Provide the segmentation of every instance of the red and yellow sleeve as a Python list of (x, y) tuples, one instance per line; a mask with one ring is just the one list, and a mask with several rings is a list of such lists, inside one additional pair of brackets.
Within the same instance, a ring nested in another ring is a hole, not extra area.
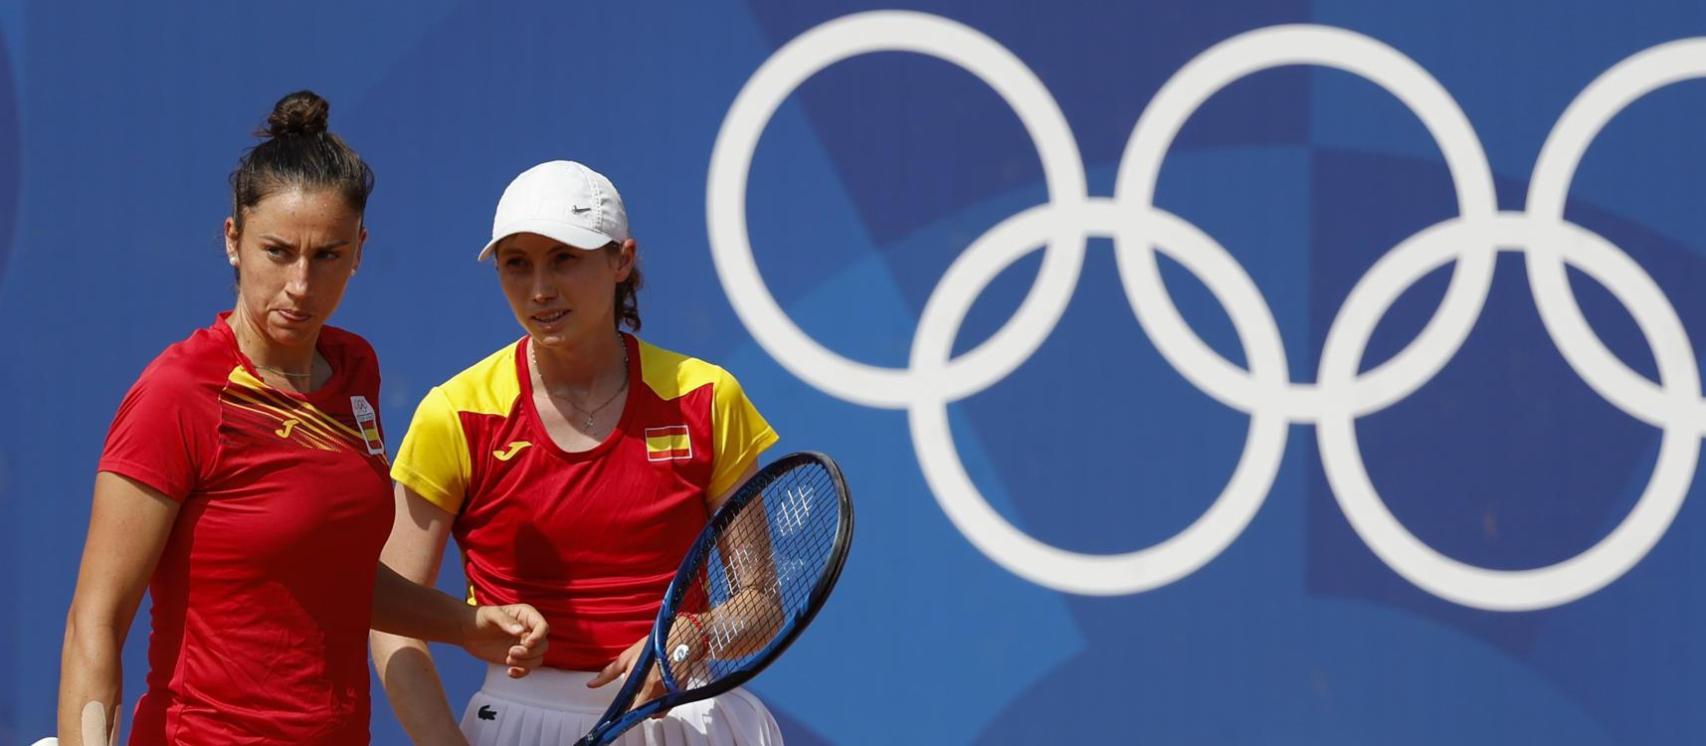
[(391, 469), (391, 478), (448, 513), (458, 513), (464, 499), (471, 471), (469, 448), (458, 412), (442, 389), (437, 387), (431, 389), (417, 408)]
[(711, 417), (713, 448), (712, 478), (707, 493), (714, 497), (722, 496), (735, 487), (737, 482), (756, 461), (762, 452), (779, 440), (776, 433), (748, 399), (737, 380), (725, 372), (713, 383), (713, 396)]

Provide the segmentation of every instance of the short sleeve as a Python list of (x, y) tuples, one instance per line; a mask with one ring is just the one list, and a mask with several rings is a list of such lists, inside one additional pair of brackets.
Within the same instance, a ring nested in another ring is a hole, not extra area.
[(197, 402), (194, 387), (176, 383), (150, 369), (134, 384), (123, 400), (110, 427), (97, 468), (135, 480), (179, 502), (185, 500), (210, 474), (217, 451), (217, 420), (208, 415), (208, 402)]
[(461, 507), (469, 481), (471, 470), (468, 447), (459, 415), (442, 389), (435, 387), (429, 391), (418, 407), (403, 440), (391, 470), (391, 478), (450, 514), (456, 514)]
[(736, 483), (757, 460), (760, 454), (778, 440), (778, 436), (745, 395), (739, 383), (725, 372), (713, 384), (712, 422), (713, 438), (713, 455), (712, 478), (708, 490), (710, 496), (719, 497), (735, 487)]

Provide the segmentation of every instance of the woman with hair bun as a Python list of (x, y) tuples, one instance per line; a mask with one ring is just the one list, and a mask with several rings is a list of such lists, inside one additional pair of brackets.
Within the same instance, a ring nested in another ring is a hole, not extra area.
[(147, 686), (134, 715), (130, 744), (366, 744), (370, 709), (366, 643), (369, 628), (452, 642), (520, 677), (540, 662), (547, 630), (537, 612), (523, 604), (475, 607), (404, 579), (378, 563), (393, 522), (391, 484), (378, 412), (380, 378), (374, 351), (360, 336), (327, 325), (359, 263), (367, 234), (362, 215), (373, 184), (373, 172), (339, 136), (327, 130), (328, 103), (303, 90), (281, 99), (231, 177), (234, 203), (224, 226), (226, 258), (238, 277), (234, 308), (159, 355), (139, 376), (119, 407), (98, 464), (90, 525), (65, 635), (59, 696), (59, 735), (61, 744), (107, 744), (117, 739), (122, 645), (145, 588), (153, 598)]

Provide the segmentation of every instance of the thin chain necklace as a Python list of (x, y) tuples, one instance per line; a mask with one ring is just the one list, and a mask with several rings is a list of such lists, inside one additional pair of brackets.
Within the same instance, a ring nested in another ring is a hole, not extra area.
[(262, 371), (269, 372), (295, 380), (298, 379), (309, 379), (314, 375), (314, 371), (302, 372), (294, 372), (255, 363), (251, 359), (251, 362), (256, 369)]
[[(314, 373), (314, 360), (310, 360), (310, 369), (306, 372), (295, 372), (260, 364), (251, 357), (250, 362), (254, 368), (260, 371), (268, 372), (285, 377), (293, 381), (305, 379), (311, 380)], [(233, 328), (233, 336), (237, 339), (239, 352), (242, 352), (241, 337)]]
[[(623, 354), (622, 375), (621, 385), (607, 399), (597, 406), (590, 409), (585, 408), (566, 395), (555, 392), (547, 385), (545, 389), (548, 396), (561, 398), (578, 412), (585, 415), (582, 429), (591, 430), (594, 424), (594, 416), (605, 409), (627, 390), (629, 359), (625, 343), (618, 334), (618, 342)], [(534, 370), (540, 371), (540, 381), (544, 383), (543, 374), (538, 364), (534, 345), (530, 341), (529, 348), (529, 357)]]

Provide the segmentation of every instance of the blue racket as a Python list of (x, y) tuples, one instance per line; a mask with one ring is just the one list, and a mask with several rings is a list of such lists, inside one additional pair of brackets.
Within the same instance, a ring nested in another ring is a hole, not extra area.
[[(853, 517), (850, 495), (838, 466), (823, 453), (792, 453), (761, 469), (724, 503), (689, 550), (668, 589), (649, 637), (620, 691), (597, 725), (577, 742), (577, 746), (608, 745), (628, 729), (663, 710), (716, 696), (744, 683), (776, 659), (803, 630), (825, 602), (839, 576), (851, 544)], [(636, 706), (633, 702), (656, 663), (665, 694)]]

